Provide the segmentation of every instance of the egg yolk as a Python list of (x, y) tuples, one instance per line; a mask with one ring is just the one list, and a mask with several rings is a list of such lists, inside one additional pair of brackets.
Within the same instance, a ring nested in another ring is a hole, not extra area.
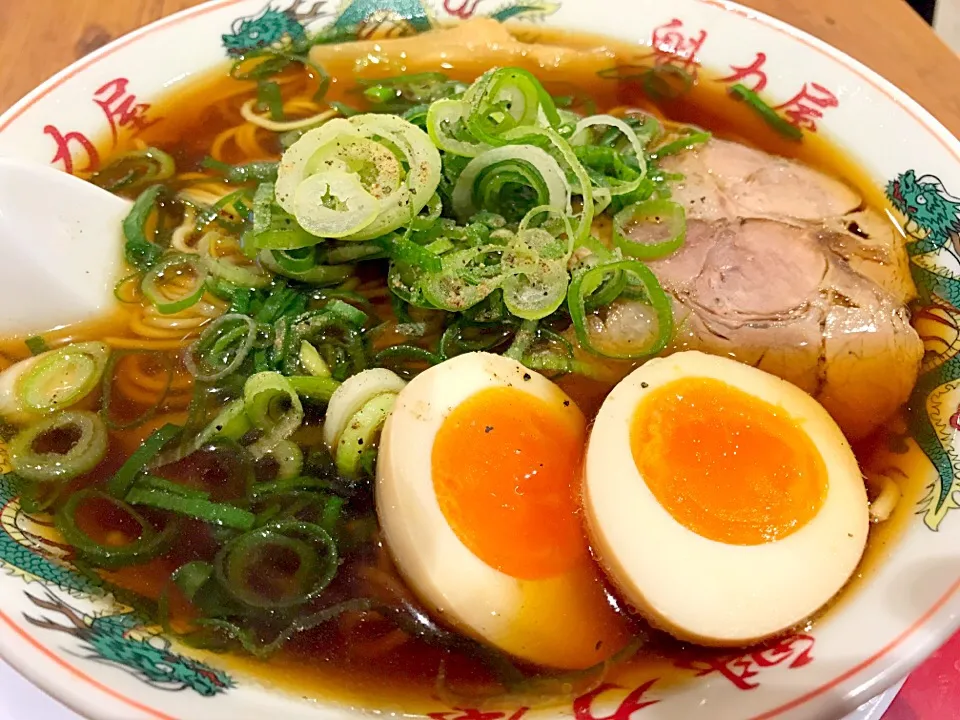
[(658, 502), (682, 525), (708, 539), (734, 545), (756, 545), (785, 538), (809, 522), (820, 510), (828, 488), (826, 468), (815, 444), (785, 410), (718, 380), (707, 378), (682, 378), (650, 391), (637, 406), (631, 425), (631, 448), (636, 467)]
[(588, 560), (588, 552), (581, 524), (576, 493), (585, 438), (585, 420), (577, 407), (569, 400), (549, 402), (514, 387), (496, 387), (479, 391), (456, 407), (445, 420), (435, 437), (431, 459), (434, 488), (441, 510), (454, 533), (475, 556), (497, 570), (518, 579), (541, 579), (557, 576)]

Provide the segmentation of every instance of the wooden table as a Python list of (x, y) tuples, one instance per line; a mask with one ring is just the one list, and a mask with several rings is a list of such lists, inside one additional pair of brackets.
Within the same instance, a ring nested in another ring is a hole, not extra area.
[[(960, 137), (960, 94), (957, 83), (960, 76), (960, 60), (902, 0), (741, 0), (744, 4), (769, 13), (811, 33), (855, 57), (910, 94)], [(84, 55), (131, 30), (176, 11), (198, 4), (202, 0), (0, 0), (0, 113), (45, 78)], [(939, 653), (915, 672), (886, 716), (886, 720), (960, 720), (960, 686), (955, 667), (960, 667), (960, 634)]]

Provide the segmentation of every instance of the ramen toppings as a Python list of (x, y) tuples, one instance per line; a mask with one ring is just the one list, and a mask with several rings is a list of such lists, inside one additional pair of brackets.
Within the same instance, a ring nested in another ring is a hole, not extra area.
[[(899, 243), (864, 197), (841, 179), (710, 133), (741, 137), (740, 121), (702, 123), (721, 107), (676, 66), (638, 67), (636, 76), (610, 75), (634, 62), (632, 51), (523, 44), (492, 20), (400, 40), (340, 44), (326, 34), (240, 55), (229, 75), (184, 96), (89, 180), (135, 201), (123, 225), (128, 273), (116, 287), (117, 315), (97, 326), (69, 328), (3, 344), (11, 363), (0, 375), (0, 414), (11, 427), (10, 454), (26, 511), (49, 515), (76, 565), (188, 645), (264, 658), (281, 671), (310, 673), (364, 693), (376, 685), (426, 697), (516, 699), (532, 705), (596, 688), (643, 663), (673, 659), (681, 641), (733, 647), (777, 635), (818, 613), (850, 578), (867, 544), (868, 506), (860, 469), (848, 443), (889, 422), (915, 382), (921, 347), (904, 304), (913, 295)], [(774, 121), (757, 144), (805, 153), (795, 128)], [(772, 119), (763, 98), (743, 92), (737, 118)], [(865, 392), (893, 374), (902, 381), (884, 398)]]

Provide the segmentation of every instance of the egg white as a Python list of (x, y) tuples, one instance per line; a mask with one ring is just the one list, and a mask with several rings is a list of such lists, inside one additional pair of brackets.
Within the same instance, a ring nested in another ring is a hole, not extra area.
[[(801, 622), (829, 601), (849, 579), (863, 554), (869, 525), (867, 496), (858, 464), (842, 432), (821, 405), (796, 386), (745, 364), (697, 352), (684, 352), (651, 361), (627, 376), (606, 398), (592, 428), (585, 462), (584, 505), (593, 548), (600, 562), (627, 600), (651, 623), (681, 639), (708, 645), (739, 646), (774, 635)], [(734, 545), (710, 540), (688, 529), (663, 508), (645, 483), (633, 459), (630, 434), (635, 410), (645, 395), (674, 380), (693, 377), (714, 378), (786, 411), (813, 443), (825, 465), (828, 487), (821, 509), (808, 523), (780, 540), (758, 545)]]
[[(432, 451), (435, 437), (448, 415), (460, 404), (480, 391), (494, 387), (514, 387), (556, 406), (558, 412), (581, 414), (575, 404), (552, 382), (511, 359), (486, 353), (470, 353), (451, 359), (420, 374), (402, 390), (382, 432), (377, 464), (376, 505), (383, 536), (401, 575), (432, 614), (469, 635), (529, 661), (548, 666), (564, 667), (577, 665), (570, 658), (572, 648), (589, 645), (592, 651), (597, 636), (591, 634), (591, 612), (583, 606), (584, 592), (593, 593), (604, 603), (598, 570), (590, 564), (557, 577), (540, 580), (523, 580), (504, 574), (474, 555), (452, 530), (438, 503), (432, 477)], [(523, 537), (516, 538), (518, 554), (523, 552)]]

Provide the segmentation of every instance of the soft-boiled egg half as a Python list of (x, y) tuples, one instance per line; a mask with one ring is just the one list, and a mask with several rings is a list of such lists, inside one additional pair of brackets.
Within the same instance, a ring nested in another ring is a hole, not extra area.
[(550, 381), (511, 359), (487, 353), (471, 353), (456, 357), (421, 373), (401, 390), (381, 435), (377, 466), (376, 495), (377, 512), (385, 541), (403, 578), (433, 615), (479, 640), (525, 660), (546, 666), (575, 669), (588, 667), (609, 657), (628, 642), (630, 634), (625, 620), (615, 610), (589, 552), (581, 515), (579, 491), (587, 421), (572, 400)]
[(624, 598), (653, 625), (681, 639), (708, 645), (741, 646), (790, 629), (828, 602), (848, 580), (863, 554), (869, 526), (867, 497), (858, 464), (843, 434), (822, 406), (796, 386), (745, 364), (696, 352), (683, 352), (649, 362), (623, 379), (605, 399), (591, 431), (585, 463), (584, 506), (595, 553)]

